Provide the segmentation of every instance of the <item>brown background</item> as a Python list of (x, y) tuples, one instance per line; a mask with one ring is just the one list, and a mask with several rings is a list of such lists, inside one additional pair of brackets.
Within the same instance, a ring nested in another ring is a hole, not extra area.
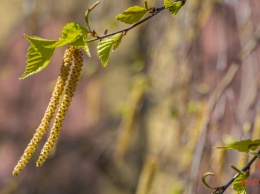
[[(236, 173), (230, 168), (231, 164), (242, 167), (251, 156), (247, 154), (239, 154), (235, 151), (221, 151), (211, 147), (249, 138), (258, 139), (260, 134), (259, 94), (260, 51), (258, 47), (245, 59), (238, 61), (238, 54), (251, 39), (260, 22), (260, 0), (236, 1), (210, 1), (188, 0), (175, 18), (166, 10), (143, 25), (128, 32), (118, 49), (112, 53), (107, 67), (103, 69), (96, 53), (96, 43), (90, 44), (92, 58), (85, 57), (83, 73), (62, 129), (61, 135), (55, 152), (40, 169), (36, 169), (35, 164), (43, 141), (27, 166), (17, 177), (11, 177), (12, 170), (39, 124), (49, 100), (61, 63), (65, 47), (56, 50), (49, 66), (42, 72), (23, 80), (18, 80), (25, 68), (28, 44), (22, 34), (35, 35), (50, 39), (58, 39), (63, 26), (67, 23), (76, 21), (84, 25), (84, 12), (95, 1), (69, 0), (1, 0), (0, 13), (0, 187), (0, 194), (20, 194), (40, 193), (59, 194), (73, 193), (96, 194), (146, 194), (211, 193), (201, 183), (201, 176), (208, 171), (214, 172), (216, 177), (207, 179), (214, 186), (219, 186), (227, 182)], [(101, 34), (107, 29), (111, 32), (127, 26), (116, 21), (115, 16), (132, 5), (142, 5), (144, 1), (102, 1), (100, 5), (94, 10), (90, 17), (92, 28)], [(253, 165), (250, 179), (260, 179), (259, 170)], [(232, 76), (229, 84), (221, 88), (221, 81), (226, 76)], [(163, 6), (163, 1), (150, 0), (148, 6)], [(258, 186), (248, 186), (248, 193), (259, 193)], [(229, 71), (234, 62), (239, 62), (233, 75)], [(219, 87), (222, 91), (220, 98), (216, 98), (219, 94)], [(229, 188), (226, 193), (232, 193)]]

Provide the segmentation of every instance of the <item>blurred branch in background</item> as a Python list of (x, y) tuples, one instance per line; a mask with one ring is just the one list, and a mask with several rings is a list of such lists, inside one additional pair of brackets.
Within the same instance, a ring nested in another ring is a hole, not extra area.
[(225, 91), (230, 85), (238, 71), (241, 66), (242, 61), (243, 61), (250, 55), (251, 55), (258, 45), (258, 43), (260, 40), (260, 26), (258, 26), (255, 32), (252, 36), (251, 41), (250, 39), (246, 45), (245, 45), (229, 68), (226, 74), (217, 86), (216, 88), (211, 95), (206, 106), (207, 106), (207, 110), (205, 114), (204, 120), (202, 123), (200, 131), (200, 136), (197, 144), (192, 167), (191, 170), (191, 176), (189, 193), (192, 193), (193, 188), (192, 185), (193, 185), (198, 172), (200, 163), (201, 161), (203, 149), (204, 148), (207, 134), (207, 131), (210, 120), (209, 118), (213, 111), (218, 101)]

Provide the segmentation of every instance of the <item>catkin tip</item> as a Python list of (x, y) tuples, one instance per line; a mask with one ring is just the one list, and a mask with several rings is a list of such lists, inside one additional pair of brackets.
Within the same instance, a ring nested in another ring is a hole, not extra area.
[(38, 167), (38, 168), (42, 166), (43, 165), (43, 161), (42, 161), (38, 159), (36, 163), (36, 167)]
[(13, 176), (17, 176), (19, 173), (19, 171), (15, 170), (13, 170), (12, 174)]

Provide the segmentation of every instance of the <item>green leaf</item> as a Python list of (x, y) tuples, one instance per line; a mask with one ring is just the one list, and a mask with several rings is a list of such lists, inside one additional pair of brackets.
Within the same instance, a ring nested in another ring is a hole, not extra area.
[(235, 149), (241, 152), (249, 152), (250, 150), (255, 151), (260, 145), (260, 139), (254, 140), (249, 139), (247, 140), (243, 140), (238, 142), (234, 142), (229, 144), (225, 146), (216, 147), (219, 149)]
[(113, 39), (109, 39), (99, 42), (97, 47), (98, 55), (101, 61), (103, 66), (106, 67), (107, 65), (110, 52), (113, 45)]
[(74, 22), (76, 23), (70, 23), (64, 26), (63, 30), (62, 31), (62, 37), (57, 41), (49, 40), (34, 36), (30, 37), (26, 35), (25, 36), (26, 39), (30, 42), (30, 46), (28, 50), (27, 59), (27, 64), (26, 69), (24, 73), (21, 77), (20, 79), (23, 79), (31, 75), (39, 72), (45, 68), (49, 63), (53, 54), (55, 48), (58, 47), (68, 44), (81, 48), (85, 51), (88, 56), (90, 56), (90, 53), (89, 48), (87, 44), (87, 38), (88, 30), (83, 27), (78, 23)]
[(138, 6), (134, 6), (132, 7), (131, 7), (126, 10), (122, 13), (118, 15), (117, 15), (116, 19), (120, 21), (128, 24), (132, 24), (137, 22), (146, 14), (147, 10), (146, 8)]
[(98, 51), (98, 55), (101, 61), (103, 66), (106, 67), (108, 62), (109, 57), (111, 50), (115, 50), (119, 45), (122, 39), (123, 35), (123, 33), (120, 33), (115, 35), (109, 39), (104, 40), (98, 43), (97, 50)]
[[(73, 23), (69, 23), (64, 26), (62, 32), (62, 37), (58, 40), (56, 44), (53, 45), (53, 47), (59, 47), (68, 44), (74, 45), (72, 44), (76, 42), (77, 42), (77, 46), (80, 43), (76, 41), (80, 40), (82, 37), (86, 37), (88, 32), (87, 29), (86, 29), (79, 24), (80, 23), (75, 22)], [(81, 43), (80, 45), (83, 46), (83, 44), (84, 43), (80, 42)]]
[[(52, 46), (53, 45), (58, 41), (49, 40), (34, 36), (30, 37), (26, 35), (24, 35), (27, 40), (29, 41), (30, 45), (27, 56), (27, 65), (24, 74), (18, 79), (23, 79), (29, 76), (39, 72), (45, 68), (49, 63), (54, 51), (54, 47), (53, 49)], [(48, 48), (50, 46), (52, 47), (50, 48)]]
[(73, 23), (69, 23), (64, 26), (62, 32), (62, 36), (55, 44), (50, 46), (52, 48), (54, 48), (59, 47), (64, 45), (69, 44), (72, 46), (74, 46), (82, 48), (86, 53), (89, 57), (91, 56), (87, 42), (87, 38), (88, 30), (81, 26), (79, 23), (75, 22)]
[(112, 37), (113, 41), (114, 41), (113, 44), (113, 50), (117, 49), (119, 45), (121, 42), (123, 35), (123, 33), (119, 33), (121, 34), (118, 34)]
[(246, 183), (249, 176), (247, 174), (246, 176), (241, 174), (234, 180), (233, 184), (232, 182), (232, 187), (237, 193), (238, 194), (247, 194), (246, 189)]
[(87, 43), (87, 36), (83, 36), (81, 37), (74, 42), (70, 43), (70, 45), (77, 47), (82, 48), (89, 57), (91, 57), (90, 51)]
[(165, 8), (169, 10), (173, 16), (175, 16), (182, 6), (182, 2), (181, 1), (177, 1), (173, 2), (170, 0), (164, 0), (164, 4)]
[[(79, 47), (82, 48), (89, 57), (91, 57), (91, 54), (87, 43), (82, 46)], [(85, 40), (85, 42), (86, 42), (86, 41)]]

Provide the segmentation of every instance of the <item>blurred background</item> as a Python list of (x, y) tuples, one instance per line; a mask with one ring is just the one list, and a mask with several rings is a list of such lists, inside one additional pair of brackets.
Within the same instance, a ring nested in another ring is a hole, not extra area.
[[(234, 151), (217, 150), (213, 147), (248, 138), (258, 139), (260, 135), (260, 112), (259, 96), (260, 50), (258, 46), (260, 35), (260, 0), (222, 0), (210, 1), (188, 0), (175, 18), (165, 10), (144, 24), (128, 32), (118, 49), (112, 53), (107, 67), (103, 68), (96, 54), (97, 41), (90, 44), (92, 58), (85, 56), (83, 73), (62, 128), (61, 135), (56, 149), (41, 168), (36, 168), (35, 164), (46, 137), (42, 141), (26, 168), (16, 177), (12, 177), (12, 171), (41, 121), (59, 72), (65, 47), (56, 50), (49, 66), (43, 71), (24, 80), (18, 80), (25, 70), (27, 49), (29, 45), (22, 34), (35, 35), (49, 39), (59, 39), (64, 24), (76, 21), (84, 25), (84, 14), (87, 8), (95, 2), (86, 0), (1, 0), (0, 13), (0, 180), (0, 194), (7, 194), (69, 194), (73, 193), (86, 194), (175, 194), (186, 193), (191, 194), (212, 193), (201, 184), (201, 176), (208, 171), (215, 173), (216, 177), (208, 178), (209, 185), (218, 186), (225, 184), (236, 173), (230, 168), (231, 164), (241, 168), (252, 156)], [(115, 16), (131, 6), (142, 5), (143, 1), (127, 1), (101, 1), (100, 5), (91, 13), (90, 20), (92, 28), (101, 35), (107, 28), (109, 33), (128, 26), (116, 21)], [(260, 180), (260, 169), (256, 167), (257, 162), (252, 166), (250, 179)], [(247, 185), (248, 193), (259, 193), (259, 186)], [(163, 1), (150, 0), (147, 5), (158, 7), (163, 6)], [(228, 189), (225, 193), (232, 193), (232, 189)]]

